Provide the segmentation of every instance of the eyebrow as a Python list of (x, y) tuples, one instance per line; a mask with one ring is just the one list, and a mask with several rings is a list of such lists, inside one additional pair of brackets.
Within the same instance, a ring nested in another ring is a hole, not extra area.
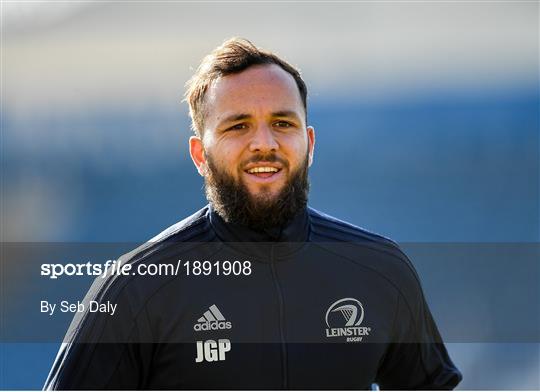
[(298, 121), (300, 121), (300, 117), (298, 115), (295, 111), (285, 110), (284, 111), (280, 111), (272, 113), (272, 117), (287, 117), (295, 119)]
[(241, 113), (237, 114), (234, 114), (227, 117), (218, 123), (221, 124), (219, 125), (231, 122), (239, 121), (251, 118), (251, 115), (246, 113)]
[[(228, 116), (218, 123), (220, 125), (232, 122), (244, 120), (252, 118), (252, 115), (245, 113), (239, 113)], [(274, 112), (270, 115), (273, 117), (287, 117), (295, 119), (300, 122), (300, 119), (295, 111), (287, 110), (282, 110), (280, 111)]]

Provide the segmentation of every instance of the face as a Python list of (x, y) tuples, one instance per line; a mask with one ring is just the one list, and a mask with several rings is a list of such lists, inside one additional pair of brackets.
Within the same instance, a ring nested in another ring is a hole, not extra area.
[(210, 86), (205, 98), (206, 116), (202, 139), (195, 137), (190, 138), (190, 153), (199, 173), (204, 176), (208, 187), (213, 179), (226, 177), (229, 183), (233, 183), (242, 189), (251, 203), (263, 205), (277, 202), (289, 189), (297, 176), (303, 172), (307, 173), (307, 167), (312, 162), (314, 142), (314, 129), (306, 126), (303, 104), (294, 77), (276, 65), (261, 65), (251, 67), (240, 73), (226, 76), (218, 79)]

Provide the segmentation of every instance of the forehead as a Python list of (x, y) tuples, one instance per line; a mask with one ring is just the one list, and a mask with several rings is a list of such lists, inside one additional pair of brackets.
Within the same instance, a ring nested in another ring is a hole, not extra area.
[(218, 78), (210, 85), (205, 101), (207, 116), (207, 120), (212, 121), (237, 112), (254, 114), (261, 111), (278, 111), (289, 110), (296, 111), (299, 116), (304, 114), (302, 99), (294, 77), (276, 64), (253, 66), (239, 73)]

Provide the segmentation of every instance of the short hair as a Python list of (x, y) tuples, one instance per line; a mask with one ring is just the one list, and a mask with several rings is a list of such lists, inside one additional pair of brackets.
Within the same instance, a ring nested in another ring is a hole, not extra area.
[(273, 53), (259, 48), (246, 39), (235, 37), (227, 40), (204, 58), (193, 77), (186, 84), (185, 99), (188, 103), (191, 120), (191, 127), (197, 136), (202, 136), (206, 112), (205, 107), (205, 96), (212, 82), (221, 77), (242, 72), (251, 66), (276, 64), (293, 76), (298, 88), (307, 118), (307, 87), (300, 74), (299, 70)]

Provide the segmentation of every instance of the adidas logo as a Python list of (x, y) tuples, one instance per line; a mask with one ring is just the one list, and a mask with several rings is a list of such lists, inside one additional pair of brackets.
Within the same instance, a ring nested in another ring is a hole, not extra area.
[(220, 330), (225, 329), (232, 329), (232, 323), (225, 320), (226, 319), (214, 303), (200, 318), (199, 318), (194, 326), (194, 331)]

